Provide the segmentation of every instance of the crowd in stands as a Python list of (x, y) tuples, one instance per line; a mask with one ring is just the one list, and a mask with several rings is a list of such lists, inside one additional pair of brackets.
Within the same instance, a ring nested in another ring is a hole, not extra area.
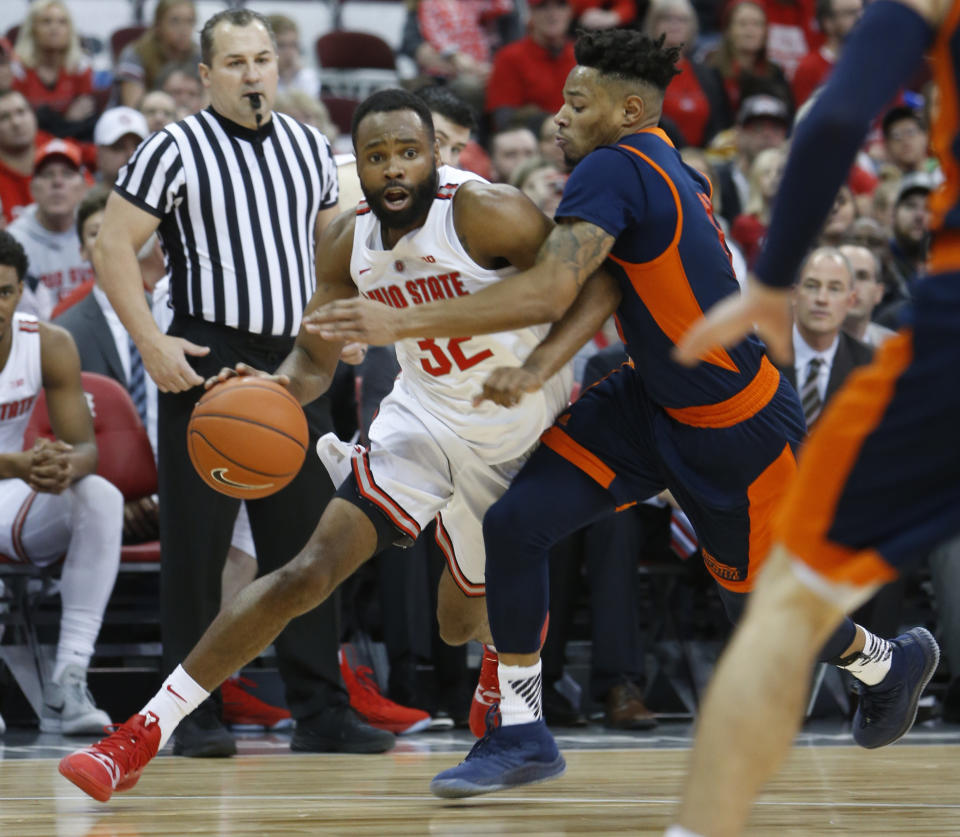
[[(690, 166), (704, 173), (713, 185), (713, 207), (741, 282), (760, 252), (793, 132), (836, 62), (863, 9), (863, 0), (736, 0), (694, 3), (687, 0), (409, 0), (398, 53), (412, 69), (393, 81), (420, 91), (433, 112), (445, 161), (518, 188), (552, 217), (569, 174), (553, 138), (552, 113), (561, 106), (564, 81), (575, 63), (574, 41), (577, 30), (633, 26), (682, 49), (678, 71), (667, 91), (661, 125)], [(0, 222), (28, 254), (26, 285), (20, 310), (65, 325), (82, 345), (80, 305), (97, 305), (116, 342), (113, 361), (97, 366), (89, 351), (80, 350), (84, 367), (107, 373), (132, 390), (149, 426), (157, 397), (149, 381), (132, 385), (137, 353), (98, 286), (87, 258), (110, 188), (143, 139), (209, 104), (199, 73), (199, 20), (192, 0), (158, 0), (152, 19), (117, 51), (110, 79), (93, 75), (78, 4), (67, 0), (34, 0), (12, 39), (0, 37)], [(798, 280), (794, 341), (796, 364), (782, 370), (800, 392), (811, 424), (845, 377), (892, 333), (917, 277), (924, 273), (930, 222), (926, 199), (942, 178), (928, 147), (927, 113), (936, 92), (923, 70), (876, 123)], [(689, 558), (671, 554), (671, 527), (689, 527), (665, 497), (585, 531), (557, 550), (552, 623), (544, 653), (547, 721), (579, 724), (584, 716), (568, 691), (557, 693), (581, 572), (593, 590), (594, 649), (603, 637), (620, 637), (593, 658), (591, 696), (612, 726), (648, 728), (656, 719), (643, 700), (644, 656), (631, 584), (637, 563)], [(406, 605), (380, 607), (391, 670), (388, 691), (394, 699), (464, 723), (471, 689), (463, 652), (440, 651), (436, 627), (417, 627), (417, 613), (428, 612), (442, 560), (430, 543), (422, 548), (419, 586)], [(338, 152), (350, 152), (349, 120), (333, 110), (343, 91), (333, 84), (333, 69), (315, 66), (313, 43), (323, 32), (307, 31), (289, 16), (271, 15), (278, 48), (280, 79), (278, 109), (322, 130)], [(344, 366), (337, 389), (340, 434), (361, 437), (377, 402), (374, 380), (391, 381), (396, 363), (390, 352), (370, 352), (358, 367)], [(585, 387), (625, 359), (612, 326), (597, 336), (578, 357), (577, 377)], [(140, 253), (146, 292), (163, 318), (164, 264), (158, 241), (152, 237)], [(144, 503), (126, 513), (125, 539), (156, 537), (156, 504)], [(426, 658), (434, 661), (439, 693), (425, 698), (413, 685), (415, 667)], [(413, 563), (381, 559), (375, 583), (398, 590), (397, 569)], [(252, 542), (235, 557), (243, 578), (255, 572)], [(348, 679), (369, 693), (371, 685), (348, 667)], [(937, 589), (948, 608), (951, 594), (945, 580)], [(953, 713), (960, 718), (960, 690), (956, 686)], [(960, 648), (951, 648), (946, 656), (960, 665)], [(362, 599), (362, 581), (349, 588)], [(270, 2), (253, 5), (269, 15)], [(361, 380), (360, 407), (353, 400)]]

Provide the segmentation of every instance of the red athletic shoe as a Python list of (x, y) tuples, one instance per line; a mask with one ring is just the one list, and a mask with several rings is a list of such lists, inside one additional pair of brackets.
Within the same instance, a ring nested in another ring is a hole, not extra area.
[[(470, 709), (469, 724), (470, 729), (476, 738), (483, 738), (487, 728), (487, 716), (491, 707), (495, 707), (493, 711), (495, 716), (499, 716), (499, 705), (500, 699), (498, 669), (498, 656), (494, 648), (484, 644), (480, 672)], [(540, 632), (540, 647), (542, 648), (546, 638), (549, 626), (549, 611)]]
[(121, 792), (131, 789), (137, 782), (144, 767), (157, 754), (161, 735), (155, 716), (151, 712), (149, 716), (135, 715), (122, 725), (105, 728), (114, 731), (109, 736), (90, 746), (72, 753), (59, 762), (59, 773), (97, 801), (107, 802), (114, 791)]
[(293, 720), (288, 710), (268, 704), (249, 692), (249, 690), (258, 688), (256, 683), (246, 677), (238, 676), (227, 679), (221, 686), (223, 697), (223, 722), (237, 729), (258, 729), (277, 730), (293, 727)]
[(476, 738), (483, 738), (487, 727), (487, 716), (493, 706), (495, 714), (499, 714), (499, 705), (500, 699), (498, 669), (498, 655), (492, 647), (484, 644), (480, 672), (477, 685), (472, 700), (469, 719), (469, 728)]
[(373, 676), (372, 668), (358, 664), (354, 649), (349, 645), (343, 645), (339, 653), (340, 670), (348, 692), (351, 707), (371, 726), (401, 735), (417, 732), (427, 728), (431, 722), (431, 716), (423, 710), (400, 705), (383, 696)]

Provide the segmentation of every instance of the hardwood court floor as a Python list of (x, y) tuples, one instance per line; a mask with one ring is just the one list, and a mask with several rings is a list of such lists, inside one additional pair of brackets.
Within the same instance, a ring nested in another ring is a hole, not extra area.
[[(82, 794), (57, 774), (57, 757), (71, 746), (66, 741), (33, 751), (56, 756), (30, 759), (31, 747), (10, 747), (0, 765), (0, 834), (11, 837), (142, 837), (149, 835), (414, 835), (661, 835), (674, 810), (688, 753), (680, 741), (645, 750), (642, 736), (621, 736), (606, 743), (607, 749), (566, 749), (568, 773), (560, 780), (521, 790), (460, 801), (438, 800), (428, 793), (429, 778), (463, 756), (467, 738), (437, 748), (426, 734), (402, 741), (395, 751), (383, 756), (295, 755), (277, 738), (242, 742), (240, 757), (226, 760), (195, 760), (162, 756), (151, 763), (137, 787), (102, 806)], [(874, 752), (853, 747), (798, 745), (755, 809), (748, 833), (755, 835), (960, 835), (960, 744), (904, 744)]]

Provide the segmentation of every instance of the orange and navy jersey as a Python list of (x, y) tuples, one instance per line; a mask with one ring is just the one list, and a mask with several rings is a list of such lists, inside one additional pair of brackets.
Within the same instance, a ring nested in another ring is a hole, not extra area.
[(948, 234), (960, 232), (960, 2), (954, 2), (939, 29), (931, 52), (933, 79), (939, 92), (938, 103), (931, 128), (931, 145), (940, 162), (945, 179), (943, 185), (932, 194), (930, 200), (934, 238), (931, 253), (931, 269), (935, 272), (960, 267), (960, 249), (955, 235)]
[(581, 219), (599, 226), (617, 239), (605, 266), (617, 279), (623, 296), (616, 316), (627, 350), (652, 400), (669, 410), (720, 404), (743, 392), (759, 373), (764, 356), (762, 343), (752, 336), (730, 350), (715, 349), (695, 368), (680, 367), (670, 356), (676, 342), (714, 303), (738, 290), (728, 250), (713, 214), (709, 180), (685, 164), (664, 132), (654, 127), (628, 136), (615, 145), (599, 147), (580, 162), (569, 178), (555, 218)]

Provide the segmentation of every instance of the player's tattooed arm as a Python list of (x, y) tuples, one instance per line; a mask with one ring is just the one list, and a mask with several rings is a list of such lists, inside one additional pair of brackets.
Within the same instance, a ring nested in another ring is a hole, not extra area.
[(485, 185), (467, 188), (455, 204), (455, 224), (459, 239), (472, 259), (486, 269), (512, 265), (520, 271), (472, 294), (397, 310), (367, 299), (338, 300), (322, 306), (306, 320), (306, 328), (330, 340), (357, 341), (381, 345), (412, 337), (458, 337), (506, 331), (559, 320), (573, 303), (587, 278), (598, 268), (613, 246), (614, 238), (597, 227), (584, 221), (570, 221), (556, 228), (522, 193), (511, 187)]
[(537, 391), (573, 357), (579, 349), (593, 337), (620, 303), (621, 293), (615, 280), (601, 269), (589, 279), (576, 299), (561, 319), (554, 324), (546, 338), (539, 344), (520, 367), (499, 367), (490, 373), (473, 403), (476, 407), (485, 399), (509, 408), (518, 403), (525, 393)]
[(577, 293), (582, 288), (588, 278), (600, 267), (611, 251), (615, 238), (597, 225), (578, 219), (569, 219), (559, 222), (542, 247), (538, 255), (537, 264), (546, 263), (561, 276), (572, 281)]

